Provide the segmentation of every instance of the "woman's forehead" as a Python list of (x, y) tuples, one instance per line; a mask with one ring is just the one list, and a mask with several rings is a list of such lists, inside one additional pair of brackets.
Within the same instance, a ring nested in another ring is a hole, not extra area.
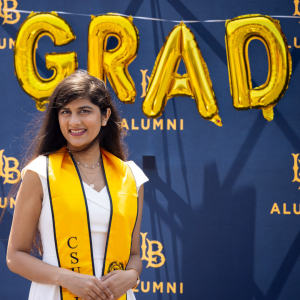
[(70, 108), (74, 109), (79, 108), (83, 106), (89, 106), (93, 108), (98, 107), (98, 106), (92, 103), (90, 99), (86, 98), (79, 98), (71, 101), (62, 108)]

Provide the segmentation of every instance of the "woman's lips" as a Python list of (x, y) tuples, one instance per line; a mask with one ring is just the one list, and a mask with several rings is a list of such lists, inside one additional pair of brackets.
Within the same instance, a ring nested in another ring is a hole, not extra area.
[(69, 131), (72, 136), (80, 136), (84, 134), (85, 134), (86, 130), (87, 129), (78, 129), (74, 130), (76, 129), (73, 129), (69, 130)]

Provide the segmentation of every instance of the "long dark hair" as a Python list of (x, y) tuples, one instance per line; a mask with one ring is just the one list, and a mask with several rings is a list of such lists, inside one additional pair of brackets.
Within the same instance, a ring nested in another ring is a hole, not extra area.
[(90, 149), (96, 142), (101, 147), (124, 161), (127, 159), (127, 148), (123, 140), (126, 134), (125, 130), (122, 127), (122, 121), (114, 104), (105, 83), (97, 78), (90, 75), (85, 70), (77, 70), (58, 84), (49, 99), (49, 103), (45, 113), (44, 119), (39, 131), (29, 149), (28, 160), (32, 160), (40, 155), (48, 155), (53, 153), (62, 148), (67, 142), (60, 129), (58, 118), (58, 113), (60, 109), (74, 100), (81, 98), (89, 99), (93, 104), (98, 106), (102, 115), (106, 115), (108, 107), (112, 111), (106, 126), (102, 126), (98, 135), (85, 150)]
[[(44, 114), (36, 119), (29, 125), (30, 129), (25, 137), (29, 144), (23, 157), (24, 158), (21, 164), (21, 169), (40, 155), (48, 155), (57, 151), (68, 144), (60, 129), (58, 118), (58, 114), (61, 108), (73, 101), (80, 98), (88, 99), (94, 104), (98, 106), (102, 115), (106, 115), (108, 107), (112, 112), (107, 122), (106, 126), (101, 127), (100, 131), (96, 138), (84, 149), (79, 152), (88, 150), (97, 143), (104, 149), (113, 154), (125, 162), (128, 155), (128, 150), (124, 140), (126, 133), (122, 126), (122, 120), (107, 88), (104, 82), (95, 77), (89, 75), (87, 71), (81, 70), (77, 70), (58, 84), (49, 99), (49, 103)], [(42, 246), (38, 230), (32, 244), (32, 253), (37, 255), (36, 250), (42, 255)], [(9, 195), (14, 195), (18, 189), (20, 182), (11, 189)], [(3, 210), (0, 220), (2, 219), (5, 209)]]

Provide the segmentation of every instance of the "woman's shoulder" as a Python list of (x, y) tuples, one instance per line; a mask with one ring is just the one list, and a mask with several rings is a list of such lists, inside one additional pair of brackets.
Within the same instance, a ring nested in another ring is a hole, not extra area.
[(138, 187), (144, 183), (148, 181), (149, 181), (148, 177), (147, 177), (140, 167), (131, 160), (132, 161), (127, 161), (125, 162), (130, 168), (134, 176), (136, 183), (137, 187)]
[(46, 170), (47, 157), (43, 155), (40, 155), (34, 159), (26, 166), (21, 170), (21, 178), (23, 179), (24, 176), (27, 170), (30, 170), (35, 172), (45, 178), (47, 178), (47, 168)]

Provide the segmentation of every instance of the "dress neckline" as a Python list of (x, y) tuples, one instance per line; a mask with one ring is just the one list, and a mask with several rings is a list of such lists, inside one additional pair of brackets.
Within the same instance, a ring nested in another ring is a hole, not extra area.
[(87, 200), (90, 201), (94, 202), (94, 203), (103, 207), (108, 210), (110, 210), (111, 205), (107, 190), (107, 186), (104, 186), (100, 192), (98, 192), (89, 186), (87, 183), (83, 182), (83, 187), (86, 197)]
[(90, 186), (90, 185), (86, 183), (83, 181), (82, 180), (83, 184), (96, 193), (99, 194), (106, 189), (106, 184), (98, 193), (98, 191), (91, 187)]

